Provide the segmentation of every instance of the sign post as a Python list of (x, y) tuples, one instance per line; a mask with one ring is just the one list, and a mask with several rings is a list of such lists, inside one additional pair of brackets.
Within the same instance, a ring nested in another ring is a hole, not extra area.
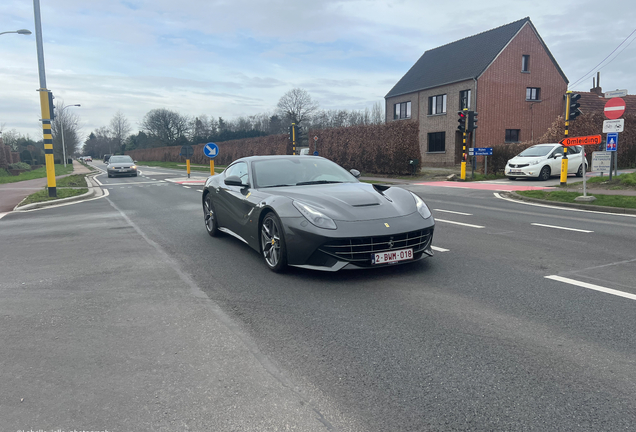
[(186, 158), (187, 177), (190, 178), (190, 158), (194, 153), (192, 146), (188, 145), (184, 145), (186, 146), (182, 146), (180, 152), (180, 156), (182, 156)]
[[(615, 97), (608, 100), (604, 108), (604, 114), (610, 121), (619, 119), (624, 113), (626, 108), (626, 104), (624, 100), (620, 97)], [(619, 133), (623, 131), (624, 119), (620, 119), (622, 120), (613, 132)], [(617, 175), (617, 158), (614, 152), (612, 155), (613, 162), (614, 167), (615, 175)], [(610, 181), (612, 177), (611, 170), (610, 170)], [(604, 121), (604, 130), (605, 132), (606, 126)], [(616, 134), (616, 142), (618, 141), (618, 137)], [(609, 133), (607, 143), (609, 144)], [(617, 129), (620, 128), (620, 131)], [(612, 151), (616, 150), (609, 150)]]
[(203, 149), (205, 155), (210, 158), (210, 174), (211, 176), (215, 175), (214, 168), (214, 159), (217, 155), (218, 157), (219, 149), (218, 147), (215, 143), (211, 142), (205, 145)]

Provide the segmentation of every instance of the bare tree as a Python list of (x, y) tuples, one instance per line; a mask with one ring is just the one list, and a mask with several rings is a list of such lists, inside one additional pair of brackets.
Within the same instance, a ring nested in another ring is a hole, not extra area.
[(122, 147), (123, 141), (127, 138), (131, 131), (131, 127), (127, 119), (121, 111), (117, 111), (111, 120), (110, 127), (111, 135), (115, 142), (116, 147), (120, 151), (126, 150)]
[(155, 138), (155, 142), (160, 145), (177, 145), (185, 140), (186, 141), (193, 123), (188, 117), (167, 109), (162, 108), (160, 109), (154, 109), (148, 112), (141, 123), (141, 128), (153, 138)]
[[(55, 104), (55, 118), (51, 123), (51, 128), (53, 139), (53, 146), (55, 159), (63, 160), (64, 148), (67, 158), (79, 151), (78, 146), (80, 142), (79, 125), (79, 118), (72, 109), (63, 109), (64, 105), (64, 101), (60, 101)], [(62, 140), (62, 132), (64, 136)]]
[(318, 104), (313, 101), (307, 91), (299, 88), (296, 88), (289, 91), (282, 96), (277, 104), (277, 108), (281, 116), (298, 125), (310, 118), (313, 113), (318, 109)]
[(371, 117), (371, 123), (374, 124), (381, 124), (385, 123), (385, 116), (384, 111), (383, 104), (379, 102), (375, 102), (372, 108)]

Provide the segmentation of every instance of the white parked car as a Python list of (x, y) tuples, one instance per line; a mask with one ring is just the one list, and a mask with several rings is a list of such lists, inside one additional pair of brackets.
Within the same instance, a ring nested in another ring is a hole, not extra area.
[[(561, 172), (561, 164), (564, 148), (561, 144), (555, 143), (541, 144), (535, 145), (526, 149), (512, 159), (507, 162), (505, 169), (505, 174), (509, 179), (524, 178), (530, 177), (542, 180), (547, 180), (552, 176), (558, 176)], [(575, 174), (580, 178), (583, 174), (583, 152), (582, 146), (568, 147), (568, 174)], [(586, 170), (588, 165), (586, 161)]]

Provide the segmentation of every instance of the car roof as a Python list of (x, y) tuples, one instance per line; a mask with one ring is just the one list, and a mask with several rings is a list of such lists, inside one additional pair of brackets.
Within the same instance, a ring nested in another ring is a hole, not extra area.
[(292, 159), (301, 157), (304, 158), (316, 158), (325, 159), (319, 156), (307, 155), (266, 155), (264, 156), (250, 156), (238, 159), (232, 162), (233, 163), (237, 161), (247, 161), (252, 162), (262, 160), (287, 159)]

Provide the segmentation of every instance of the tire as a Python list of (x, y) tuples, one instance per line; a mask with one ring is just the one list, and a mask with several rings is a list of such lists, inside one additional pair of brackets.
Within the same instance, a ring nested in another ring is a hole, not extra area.
[(110, 174), (108, 174), (108, 178), (111, 178), (113, 176)]
[(543, 181), (545, 181), (549, 179), (551, 174), (551, 171), (549, 166), (544, 166), (541, 170), (538, 178)]
[(582, 177), (583, 175), (583, 165), (581, 164), (578, 169), (576, 173), (576, 177)]
[(277, 273), (285, 270), (287, 266), (287, 255), (285, 239), (280, 220), (275, 213), (271, 212), (266, 215), (261, 224), (261, 253), (265, 262), (269, 269)]
[(216, 215), (210, 194), (205, 196), (204, 203), (203, 202), (204, 221), (206, 228), (206, 230), (210, 236), (214, 237), (218, 236), (220, 232), (218, 228), (218, 223)]

